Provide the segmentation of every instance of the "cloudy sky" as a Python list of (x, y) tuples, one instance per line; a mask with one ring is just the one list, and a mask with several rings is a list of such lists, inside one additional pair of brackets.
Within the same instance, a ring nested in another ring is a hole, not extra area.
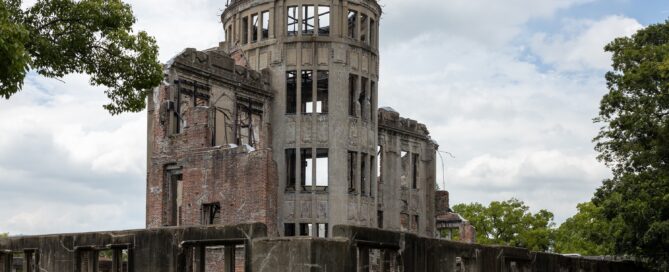
[[(603, 75), (611, 64), (602, 47), (615, 37), (629, 35), (645, 25), (665, 21), (669, 16), (669, 4), (663, 0), (381, 0), (385, 12), (382, 19), (380, 105), (393, 107), (404, 115), (427, 124), (441, 151), (450, 152), (454, 157), (444, 154), (444, 171), (439, 170), (439, 185), (450, 190), (452, 204), (520, 198), (534, 210), (547, 209), (555, 213), (557, 224), (574, 214), (576, 203), (587, 201), (609, 171), (596, 161), (591, 140), (599, 127), (590, 120), (596, 116), (599, 100), (606, 91)], [(26, 80), (24, 90), (7, 101), (0, 102), (0, 232), (27, 234), (143, 228), (145, 220), (146, 112), (111, 116), (100, 107), (107, 102), (102, 89), (89, 86), (85, 75), (72, 75), (59, 80), (47, 79), (31, 74)], [(139, 28), (155, 36), (161, 48), (160, 59), (165, 61), (185, 47), (204, 49), (215, 45), (225, 37), (217, 17), (224, 7), (224, 0), (132, 0)]]

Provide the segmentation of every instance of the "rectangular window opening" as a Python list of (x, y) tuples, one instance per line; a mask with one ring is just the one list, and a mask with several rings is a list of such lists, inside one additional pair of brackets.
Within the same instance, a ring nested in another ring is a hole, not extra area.
[(357, 89), (358, 76), (356, 75), (350, 74), (349, 77), (349, 115), (355, 117), (357, 117), (357, 99), (356, 95)]
[(315, 6), (311, 5), (303, 5), (302, 24), (302, 35), (313, 35), (314, 33), (315, 21)]
[(313, 91), (313, 71), (309, 70), (303, 70), (301, 73), (301, 103), (302, 103), (301, 107), (302, 113), (306, 114), (310, 114), (314, 112)]
[(349, 193), (352, 193), (356, 191), (356, 184), (355, 175), (357, 167), (357, 153), (353, 151), (348, 151), (348, 177), (349, 189)]
[(299, 236), (312, 236), (312, 224), (308, 223), (300, 223), (299, 226)]
[(410, 153), (406, 151), (402, 150), (400, 154), (401, 154), (401, 174), (400, 178), (401, 182), (401, 187), (405, 188), (409, 188), (410, 183), (409, 182), (410, 176), (411, 160)]
[(384, 157), (383, 150), (383, 146), (379, 145), (377, 147), (377, 161), (376, 159), (377, 165), (377, 169), (376, 174), (378, 183), (383, 183), (382, 175), (383, 157)]
[(249, 41), (249, 37), (248, 33), (249, 29), (249, 24), (248, 17), (243, 17), (242, 20), (242, 44), (247, 44)]
[(328, 6), (318, 6), (319, 29), (319, 35), (322, 36), (329, 36), (330, 32), (330, 7)]
[(287, 149), (285, 150), (286, 172), (286, 189), (289, 190), (295, 190), (296, 170), (296, 153), (295, 149)]
[(373, 46), (374, 47), (376, 43), (375, 40), (376, 39), (375, 32), (376, 29), (375, 24), (375, 20), (370, 18), (370, 22), (369, 39), (369, 44)]
[(296, 80), (297, 72), (295, 71), (287, 71), (286, 74), (286, 114), (295, 114), (297, 105), (297, 84)]
[(325, 70), (319, 70), (317, 76), (318, 77), (317, 84), (317, 92), (316, 113), (328, 113), (328, 107), (329, 85), (329, 71)]
[(381, 229), (383, 228), (383, 222), (384, 218), (383, 215), (383, 211), (377, 211), (377, 227)]
[(296, 6), (289, 6), (287, 9), (287, 35), (290, 36), (294, 36), (298, 35), (299, 28), (298, 19), (298, 7)]
[(412, 154), (412, 187), (413, 189), (417, 189), (418, 187), (418, 177), (419, 159), (419, 155), (417, 154)]
[(318, 223), (317, 226), (317, 234), (316, 236), (320, 238), (327, 238), (328, 236), (328, 224), (326, 223)]
[(360, 173), (360, 188), (361, 195), (366, 195), (367, 193), (367, 185), (368, 187), (367, 180), (367, 167), (366, 169), (367, 154), (365, 153), (361, 153), (361, 157), (360, 158), (361, 162)]
[(262, 18), (262, 39), (267, 39), (269, 38), (270, 24), (270, 12), (268, 11), (264, 11), (261, 16)]
[(373, 189), (374, 187), (374, 183), (376, 180), (375, 176), (376, 172), (374, 168), (375, 168), (376, 164), (375, 160), (375, 156), (371, 156), (370, 154), (369, 173), (369, 195), (372, 197), (374, 197), (374, 193)]
[(348, 15), (348, 34), (349, 38), (356, 39), (357, 39), (357, 21), (358, 19), (357, 12), (353, 10), (349, 10)]
[(164, 225), (169, 226), (176, 226), (180, 225), (181, 217), (182, 194), (183, 184), (183, 176), (181, 168), (176, 166), (175, 164), (170, 164), (165, 166), (165, 183), (167, 195), (168, 199), (167, 200), (166, 206), (168, 218), (166, 220)]
[(257, 42), (258, 40), (258, 35), (260, 24), (260, 16), (257, 14), (253, 14), (252, 17), (252, 42)]
[(369, 105), (367, 95), (367, 87), (368, 79), (362, 76), (361, 81), (361, 90), (358, 98), (358, 102), (360, 105), (361, 115), (360, 117), (364, 120), (368, 120), (367, 114), (366, 110)]
[(362, 14), (361, 12), (360, 29), (360, 41), (367, 43), (369, 43), (368, 36), (369, 38), (369, 30), (368, 21), (368, 17), (366, 14)]
[(201, 224), (204, 225), (208, 225), (221, 224), (221, 207), (219, 202), (214, 202), (216, 203), (212, 203), (202, 204), (201, 212)]
[(370, 122), (373, 122), (375, 119), (376, 112), (375, 111), (375, 100), (377, 91), (376, 89), (376, 85), (374, 81), (370, 81), (370, 85), (371, 85), (369, 93), (370, 98), (369, 101), (370, 105), (369, 106), (369, 116)]
[(301, 170), (300, 176), (301, 178), (301, 185), (303, 186), (303, 190), (310, 190), (313, 184), (313, 165), (312, 148), (303, 148), (300, 150)]
[(317, 149), (316, 164), (316, 185), (319, 187), (325, 187), (329, 186), (329, 166), (328, 149), (321, 149)]
[(295, 236), (296, 234), (295, 224), (293, 223), (284, 223), (284, 236), (291, 237), (291, 236)]

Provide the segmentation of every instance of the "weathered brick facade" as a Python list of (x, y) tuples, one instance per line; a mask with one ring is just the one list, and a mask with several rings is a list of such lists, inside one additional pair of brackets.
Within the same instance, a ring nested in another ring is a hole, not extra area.
[[(233, 224), (259, 222), (267, 225), (270, 234), (275, 235), (277, 212), (277, 172), (271, 149), (266, 147), (267, 123), (264, 113), (268, 111), (271, 95), (260, 74), (235, 65), (231, 59), (214, 51), (202, 52), (187, 49), (172, 61), (167, 68), (167, 82), (155, 90), (149, 101), (149, 151), (147, 191), (147, 227), (152, 228), (164, 226), (214, 224)], [(248, 118), (242, 120), (238, 117), (245, 114)]]

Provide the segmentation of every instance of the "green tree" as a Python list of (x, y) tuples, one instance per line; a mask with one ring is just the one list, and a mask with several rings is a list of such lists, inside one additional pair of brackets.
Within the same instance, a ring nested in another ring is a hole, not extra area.
[(130, 6), (119, 0), (38, 0), (31, 8), (21, 9), (21, 0), (1, 0), (0, 8), (0, 96), (8, 99), (14, 94), (21, 90), (27, 73), (32, 70), (45, 77), (59, 78), (72, 73), (85, 73), (91, 76), (90, 84), (107, 87), (106, 94), (112, 101), (104, 106), (112, 115), (127, 111), (137, 112), (145, 108), (145, 98), (148, 90), (158, 85), (162, 79), (162, 68), (157, 58), (158, 48), (154, 39), (144, 32), (133, 33), (132, 26), (136, 22)]
[(597, 256), (610, 255), (614, 254), (614, 241), (611, 236), (611, 233), (615, 232), (612, 225), (603, 215), (600, 208), (590, 202), (586, 202), (577, 205), (578, 213), (573, 216), (560, 225), (555, 234), (555, 241), (554, 243), (555, 251), (559, 253), (576, 253), (587, 256)]
[(484, 244), (494, 244), (528, 248), (534, 251), (547, 251), (551, 246), (553, 232), (552, 227), (554, 226), (552, 213), (545, 210), (541, 210), (535, 214), (529, 213), (529, 207), (525, 205), (522, 201), (515, 199), (511, 199), (503, 202), (495, 201), (491, 202), (487, 207), (479, 203), (463, 204), (454, 205), (453, 210), (461, 215), (468, 220), (476, 228), (477, 242)]
[(613, 70), (606, 74), (608, 92), (601, 101), (599, 115), (594, 121), (604, 125), (595, 139), (596, 149), (600, 154), (598, 158), (612, 169), (613, 177), (604, 181), (602, 186), (598, 189), (593, 199), (594, 204), (601, 208), (605, 217), (615, 225), (616, 231), (612, 233), (615, 243), (616, 253), (634, 255), (642, 258), (658, 270), (669, 271), (669, 20), (662, 24), (651, 25), (639, 31), (631, 37), (618, 38), (606, 46), (605, 50), (612, 53)]
[(8, 233), (0, 233), (0, 238), (4, 238), (8, 237)]

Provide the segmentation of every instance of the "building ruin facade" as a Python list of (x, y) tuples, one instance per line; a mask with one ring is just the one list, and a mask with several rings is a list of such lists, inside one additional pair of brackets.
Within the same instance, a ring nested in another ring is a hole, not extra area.
[(425, 125), (402, 117), (390, 108), (378, 109), (379, 52), (378, 47), (378, 30), (381, 8), (376, 0), (342, 1), (291, 0), (287, 1), (231, 1), (221, 16), (227, 39), (217, 47), (203, 51), (188, 49), (166, 64), (166, 82), (149, 97), (149, 166), (147, 194), (147, 227), (261, 222), (267, 224), (271, 234), (279, 236), (302, 236), (327, 237), (334, 225), (353, 225), (411, 232), (430, 237), (435, 236), (435, 157), (438, 146), (430, 137)]

